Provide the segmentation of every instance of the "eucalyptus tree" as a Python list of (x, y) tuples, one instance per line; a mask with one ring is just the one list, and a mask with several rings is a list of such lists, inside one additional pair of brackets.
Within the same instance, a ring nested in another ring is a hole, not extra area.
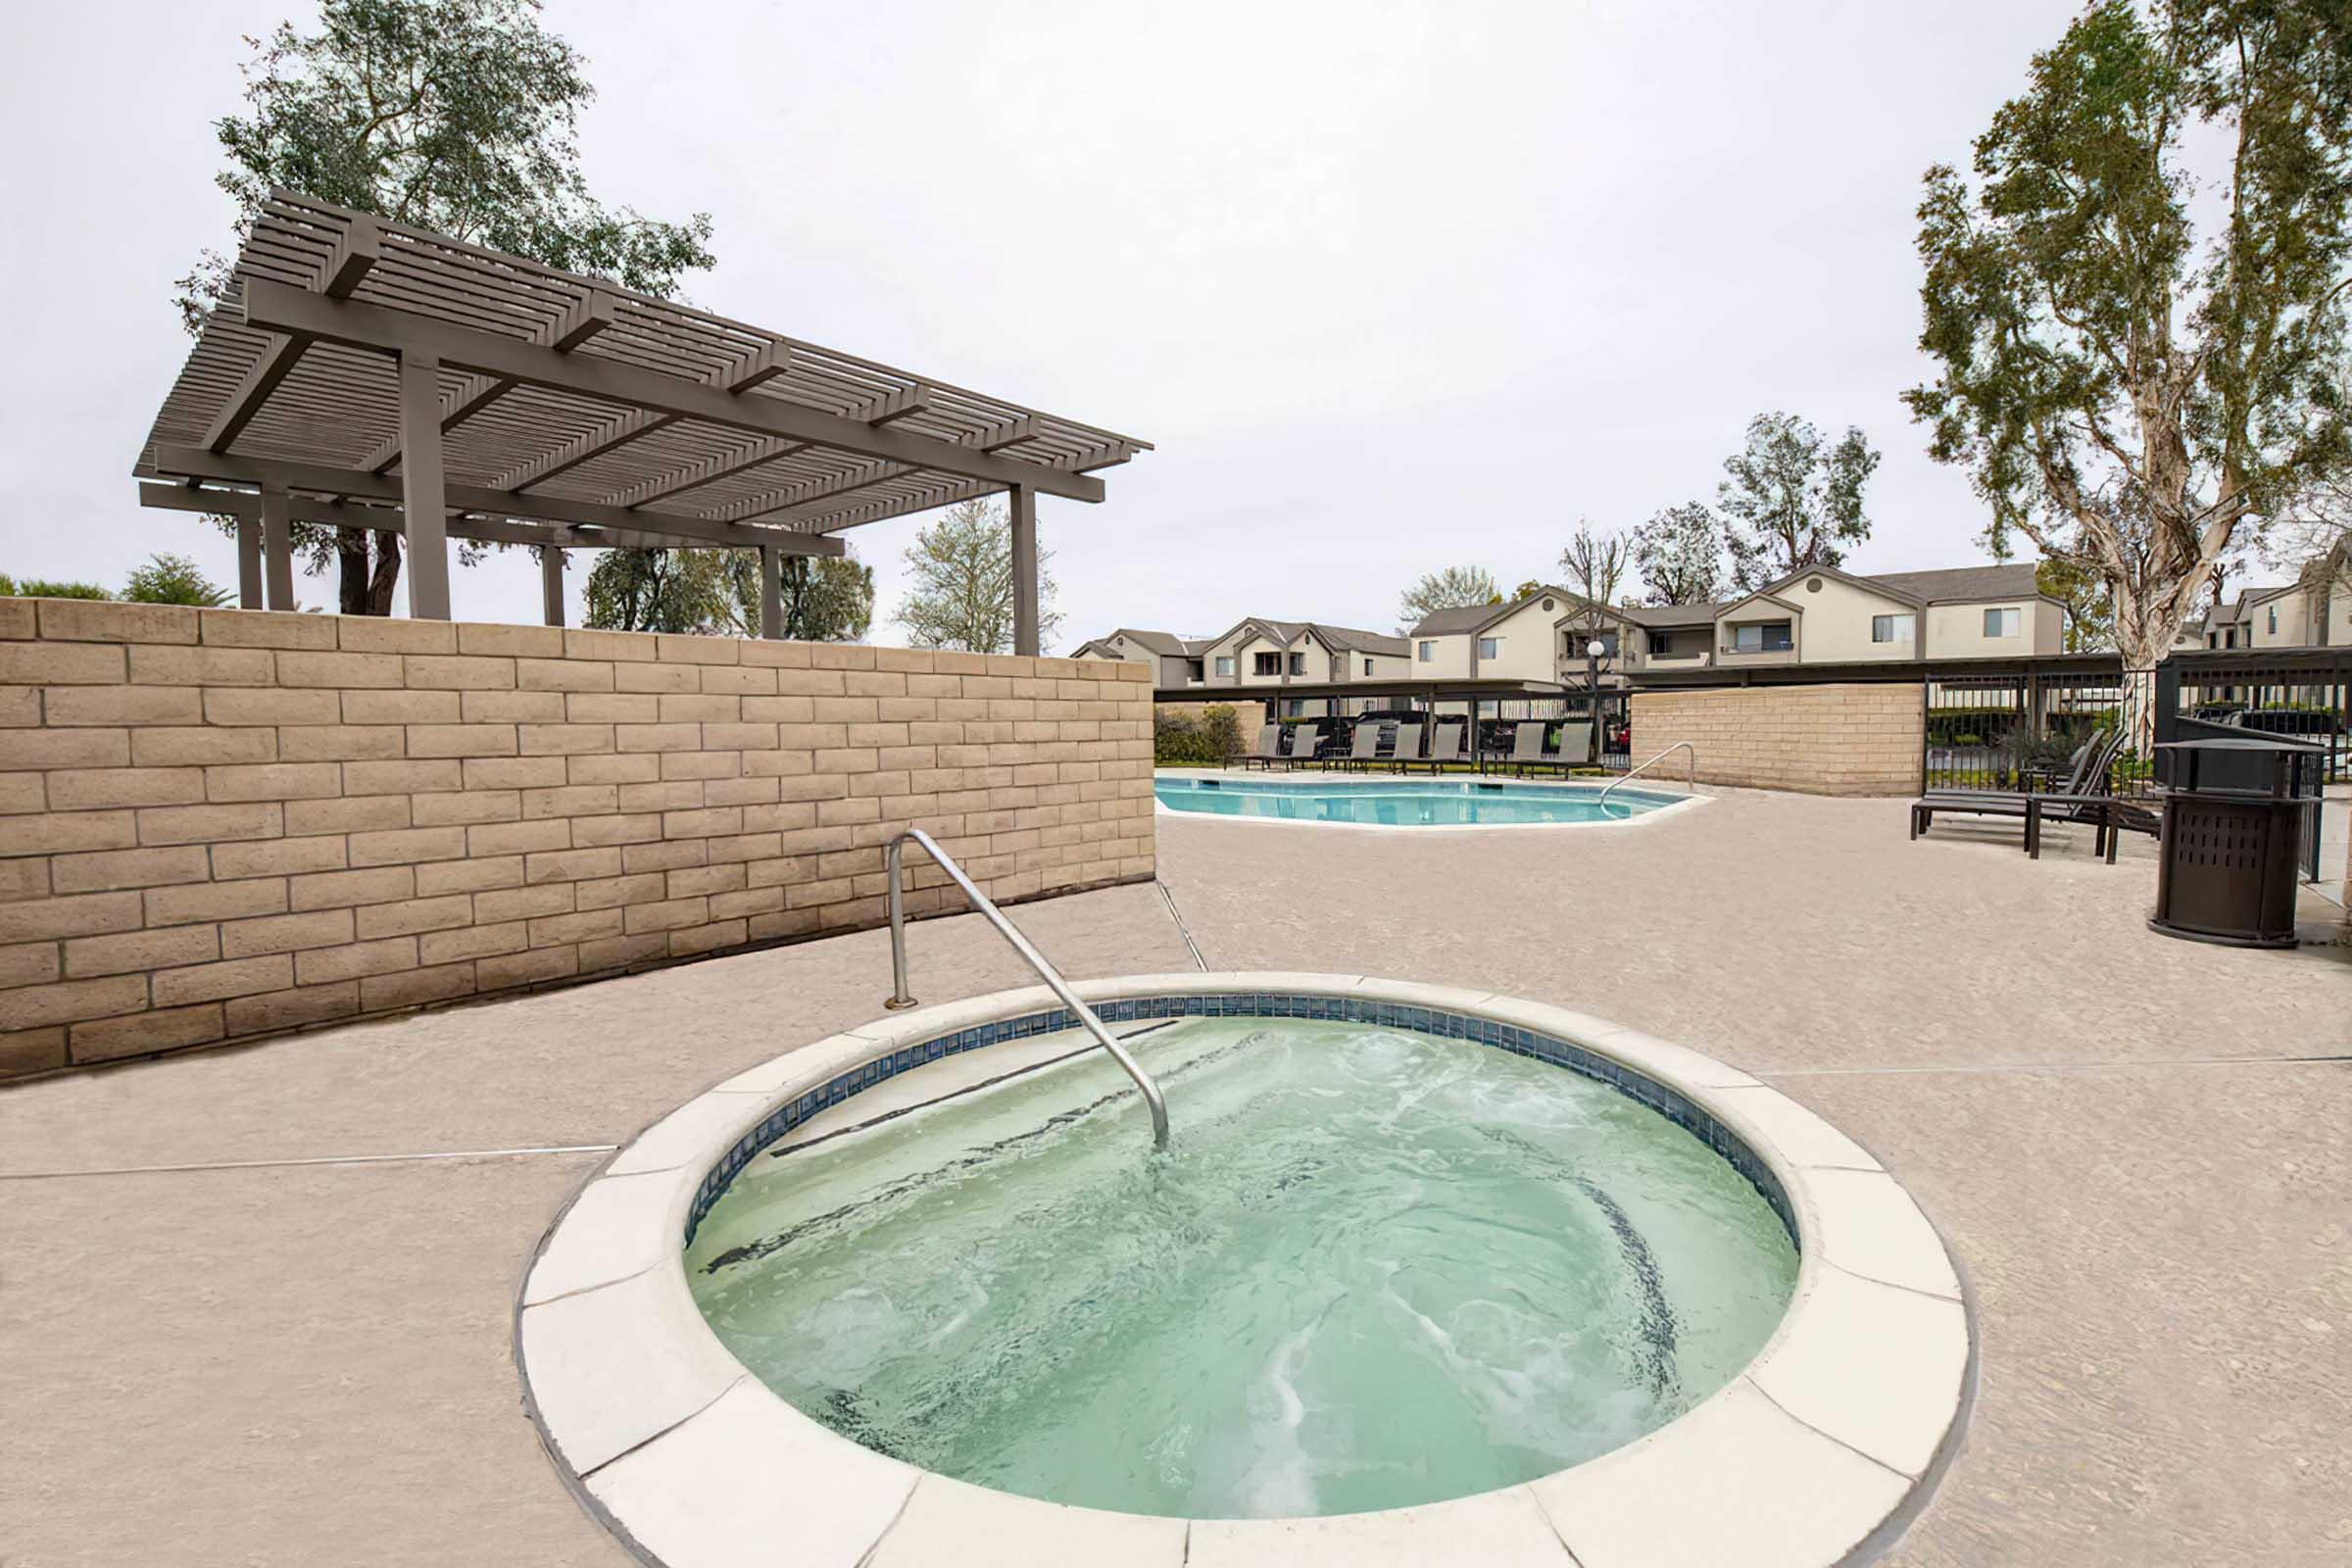
[(1926, 351), (1940, 364), (1936, 379), (1906, 394), (1937, 460), (1965, 466), (1990, 511), (1989, 542), (2000, 552), (2013, 532), (2106, 584), (2115, 642), (2130, 668), (2149, 668), (2167, 655), (2216, 565), (2346, 471), (2344, 307), (2352, 250), (2352, 40), (2343, 4), (2303, 0), (2108, 0), (2082, 13), (2053, 46), (2033, 57), (2026, 91), (2002, 106), (1975, 144), (1971, 169), (1931, 168), (1919, 211)]
[[(241, 242), (270, 190), (282, 187), (664, 297), (674, 297), (684, 273), (713, 266), (707, 214), (681, 223), (651, 220), (626, 207), (608, 207), (590, 193), (580, 167), (576, 120), (594, 95), (581, 55), (542, 24), (536, 0), (323, 0), (315, 32), (285, 23), (250, 44), (241, 108), (213, 126), (228, 162), (215, 180), (236, 202), (235, 238)], [(347, 613), (388, 614), (402, 563), (398, 534), (297, 523), (294, 540), (315, 572), (338, 564), (340, 609)], [(231, 253), (208, 250), (175, 286), (174, 303), (190, 332), (199, 330), (230, 282)], [(482, 553), (477, 545), (460, 553), (468, 564)]]
[(1443, 610), (1500, 604), (1502, 600), (1491, 571), (1476, 565), (1456, 564), (1424, 575), (1399, 597), (1400, 634), (1405, 634), (1432, 612)]
[[(904, 558), (910, 581), (893, 618), (906, 630), (912, 647), (986, 653), (1009, 653), (1014, 641), (1015, 590), (1009, 524), (997, 508), (982, 497), (949, 507), (937, 522), (920, 529)], [(1052, 554), (1041, 550), (1038, 556), (1040, 647), (1050, 643), (1063, 616), (1051, 608), (1056, 589), (1046, 568)]]
[(1834, 441), (1806, 420), (1788, 413), (1767, 413), (1750, 419), (1743, 448), (1727, 460), (1718, 494), (1734, 588), (1750, 592), (1802, 567), (1839, 565), (1847, 550), (1868, 538), (1871, 526), (1864, 503), (1865, 486), (1882, 459), (1857, 426)]
[(1642, 579), (1651, 604), (1661, 606), (1692, 605), (1712, 602), (1722, 593), (1726, 578), (1724, 559), (1725, 524), (1706, 505), (1695, 501), (1663, 510), (1634, 530), (1630, 543), (1632, 564)]

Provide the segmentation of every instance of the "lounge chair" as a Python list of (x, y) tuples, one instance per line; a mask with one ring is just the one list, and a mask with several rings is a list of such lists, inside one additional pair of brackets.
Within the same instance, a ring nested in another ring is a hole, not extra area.
[(1591, 742), (1592, 726), (1589, 721), (1565, 722), (1561, 726), (1559, 747), (1550, 760), (1565, 773), (1570, 769), (1592, 765)]
[(2052, 821), (2091, 822), (2097, 829), (2096, 848), (2112, 864), (2118, 836), (2125, 827), (2145, 831), (2155, 816), (2144, 808), (2114, 800), (2108, 784), (2111, 762), (2121, 743), (2121, 729), (2097, 737), (2080, 753), (2063, 790), (2047, 792), (2010, 791), (1931, 791), (1911, 804), (1910, 836), (1914, 840), (1930, 827), (1937, 814), (1992, 816), (2020, 820), (2023, 831), (2023, 847), (2030, 857), (2038, 858), (2041, 826)]
[(1390, 769), (1402, 773), (1423, 762), (1422, 747), (1423, 735), (1419, 726), (1413, 722), (1399, 721), (1395, 744), (1391, 757), (1387, 760)]
[(1464, 763), (1464, 723), (1458, 720), (1439, 723), (1426, 755), (1412, 760), (1408, 766), (1425, 766), (1435, 775), (1447, 766)]
[(1524, 775), (1530, 768), (1559, 766), (1556, 758), (1545, 756), (1544, 743), (1549, 721), (1538, 720), (1518, 723), (1514, 732), (1513, 746), (1504, 761), (1514, 774)]
[(1346, 770), (1352, 770), (1360, 766), (1367, 766), (1376, 760), (1381, 736), (1378, 723), (1358, 723), (1355, 728), (1351, 748), (1345, 756), (1326, 759), (1323, 764), (1327, 772), (1336, 766)]
[(1291, 751), (1287, 754), (1278, 756), (1273, 760), (1289, 769), (1313, 760), (1321, 743), (1321, 723), (1298, 723), (1291, 730)]
[(1252, 765), (1270, 767), (1273, 762), (1282, 760), (1281, 751), (1282, 727), (1278, 724), (1267, 724), (1262, 727), (1254, 748), (1240, 755), (1237, 760), (1245, 769)]

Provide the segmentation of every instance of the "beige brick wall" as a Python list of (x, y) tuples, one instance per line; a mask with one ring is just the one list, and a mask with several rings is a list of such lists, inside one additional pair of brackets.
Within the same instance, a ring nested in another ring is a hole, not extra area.
[[(1691, 742), (1697, 754), (1697, 777), (1706, 782), (1832, 795), (1878, 796), (1914, 794), (1919, 784), (1924, 736), (1919, 686), (1901, 683), (1859, 683), (1832, 685), (1782, 685), (1740, 688), (1638, 691), (1632, 697), (1632, 753), (1642, 759), (1680, 742)], [(1661, 765), (1661, 774), (1672, 776), (1681, 770), (1680, 760)]]
[[(1150, 669), (1142, 664), (643, 634), (0, 598), (0, 1078), (604, 973), (884, 921), (884, 841), (909, 825), (926, 829), (999, 902), (1151, 876), (1154, 870)], [(910, 862), (915, 913), (949, 907), (945, 879), (920, 859)]]

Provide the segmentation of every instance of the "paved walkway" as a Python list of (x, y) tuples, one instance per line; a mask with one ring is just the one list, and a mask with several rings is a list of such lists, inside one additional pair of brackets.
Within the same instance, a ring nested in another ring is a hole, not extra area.
[[(2077, 844), (2034, 863), (1988, 835), (1960, 830), (1906, 844), (1900, 804), (1737, 794), (1641, 829), (1411, 835), (1161, 818), (1161, 876), (1209, 966), (1362, 971), (1516, 991), (1685, 1040), (1764, 1076), (1869, 1145), (1914, 1191), (1952, 1242), (1982, 1314), (1984, 1382), (1969, 1442), (1931, 1507), (1887, 1560), (1916, 1565), (2243, 1561), (2342, 1564), (2352, 1553), (2352, 1468), (2342, 1430), (2352, 1399), (2352, 1004), (2348, 950), (2260, 955), (2169, 941), (2144, 929), (2154, 868), (2141, 839), (2110, 869)], [(605, 1149), (703, 1086), (789, 1046), (873, 1016), (887, 985), (887, 939), (868, 933), (564, 992), (0, 1090), (0, 1561), (16, 1568), (68, 1564), (624, 1563), (558, 1484), (522, 1416), (508, 1346), (513, 1297), (533, 1241)], [(1128, 888), (1023, 907), (1015, 917), (1075, 975), (1191, 966), (1159, 889)], [(1021, 971), (982, 926), (965, 917), (913, 932), (915, 992), (929, 1002), (1020, 982)]]

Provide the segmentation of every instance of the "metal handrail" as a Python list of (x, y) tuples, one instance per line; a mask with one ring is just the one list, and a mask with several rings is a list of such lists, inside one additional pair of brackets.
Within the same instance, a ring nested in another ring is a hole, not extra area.
[(1690, 756), (1687, 773), (1686, 789), (1695, 792), (1695, 749), (1691, 742), (1677, 742), (1637, 766), (1630, 769), (1603, 789), (1594, 805), (1605, 805), (1609, 794), (1616, 788), (1630, 781), (1638, 774), (1679, 750), (1688, 751)]
[(891, 840), (887, 847), (888, 913), (893, 955), (894, 993), (884, 1005), (894, 1011), (916, 1005), (908, 991), (903, 886), (903, 849), (910, 840), (925, 852), (966, 897), (968, 904), (998, 931), (1137, 1085), (1151, 1112), (1155, 1152), (1166, 1152), (1170, 1142), (1164, 1100), (1155, 1082), (1108, 1030), (1097, 1013), (1075, 995), (1057, 970), (974, 884), (962, 870), (923, 830), (908, 829)]

